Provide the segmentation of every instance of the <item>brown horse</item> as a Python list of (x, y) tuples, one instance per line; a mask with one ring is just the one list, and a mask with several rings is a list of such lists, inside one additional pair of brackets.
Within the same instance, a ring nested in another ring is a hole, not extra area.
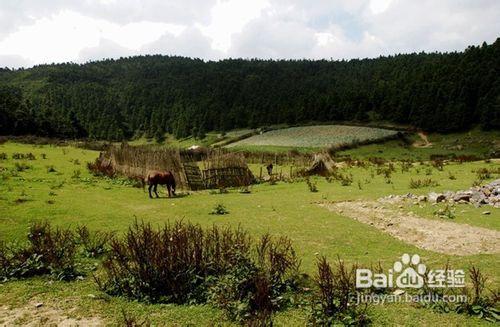
[(168, 193), (168, 197), (175, 196), (176, 183), (174, 176), (171, 171), (151, 171), (146, 174), (145, 181), (148, 185), (149, 197), (152, 198), (151, 190), (153, 190), (157, 198), (159, 197), (157, 190), (157, 185), (166, 185)]

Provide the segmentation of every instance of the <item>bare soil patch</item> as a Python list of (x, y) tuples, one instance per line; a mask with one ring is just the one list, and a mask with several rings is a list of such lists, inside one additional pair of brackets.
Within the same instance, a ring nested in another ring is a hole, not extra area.
[(414, 214), (386, 208), (381, 203), (374, 201), (353, 201), (351, 202), (322, 203), (321, 206), (345, 216), (375, 227), (398, 239), (423, 249), (446, 254), (457, 255), (467, 255), (500, 253), (500, 232), (484, 228), (451, 222), (427, 219)]
[(426, 134), (422, 132), (419, 132), (417, 133), (421, 140), (414, 142), (413, 145), (414, 147), (423, 148), (432, 147), (432, 144), (428, 139)]
[(83, 318), (71, 318), (67, 316), (65, 312), (61, 309), (53, 306), (39, 305), (34, 302), (22, 307), (0, 306), (0, 326), (28, 326), (32, 327), (37, 326), (61, 326), (65, 327), (76, 326), (87, 326), (91, 327), (96, 326), (103, 326), (106, 324), (99, 317)]

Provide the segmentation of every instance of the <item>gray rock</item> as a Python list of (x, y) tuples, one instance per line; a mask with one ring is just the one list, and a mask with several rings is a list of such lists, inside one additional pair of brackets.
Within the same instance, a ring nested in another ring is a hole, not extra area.
[(453, 196), (453, 200), (457, 202), (462, 201), (464, 201), (469, 202), (472, 195), (472, 192), (470, 191), (464, 191), (462, 192), (458, 192)]
[(428, 196), (429, 202), (436, 203), (438, 203), (444, 201), (446, 198), (444, 194), (437, 193), (433, 192), (430, 192)]
[(418, 201), (421, 202), (426, 202), (427, 200), (427, 196), (423, 195), (422, 195), (418, 197)]
[(474, 205), (479, 206), (480, 206), (487, 203), (487, 199), (485, 195), (482, 192), (478, 191), (473, 191), (472, 195), (469, 201), (473, 203)]

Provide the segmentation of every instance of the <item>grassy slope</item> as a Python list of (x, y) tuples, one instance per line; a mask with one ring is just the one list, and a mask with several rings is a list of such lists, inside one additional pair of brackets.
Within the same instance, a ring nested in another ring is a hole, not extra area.
[[(219, 132), (214, 131), (205, 134), (205, 138), (201, 139), (197, 139), (191, 136), (181, 139), (177, 139), (171, 134), (165, 134), (165, 140), (160, 144), (175, 147), (183, 148), (187, 148), (194, 145), (205, 146), (215, 146), (219, 143), (231, 141), (232, 139), (236, 139), (247, 134), (251, 134), (253, 130), (249, 129), (238, 129), (227, 132), (224, 136)], [(134, 145), (154, 145), (159, 144), (153, 139), (149, 139), (142, 137), (134, 140), (128, 143)]]
[[(466, 133), (438, 134), (432, 134), (428, 135), (428, 139), (432, 143), (432, 147), (415, 147), (406, 145), (400, 140), (393, 140), (385, 142), (366, 145), (354, 149), (343, 151), (338, 153), (339, 156), (350, 156), (363, 159), (376, 156), (388, 159), (399, 159), (404, 158), (416, 160), (428, 160), (431, 155), (440, 155), (447, 154), (483, 156), (489, 154), (493, 149), (500, 150), (500, 131), (493, 131), (485, 132), (478, 129), (474, 129)], [(242, 134), (246, 134), (252, 131), (248, 129), (228, 131), (222, 139), (219, 132), (211, 132), (206, 134), (206, 139), (200, 140), (190, 137), (179, 140), (169, 134), (166, 135), (166, 139), (163, 144), (176, 147), (187, 148), (193, 145), (212, 146), (225, 141), (239, 138)], [(268, 152), (284, 153), (291, 150), (295, 150), (301, 153), (313, 153), (321, 150), (324, 148), (311, 146), (305, 147), (281, 146), (240, 144), (239, 142), (231, 143), (229, 148), (231, 151)], [(141, 138), (130, 142), (131, 145), (158, 144), (153, 140), (149, 140)], [(415, 134), (410, 136), (410, 142), (419, 142), (422, 140)], [(274, 126), (274, 128), (286, 128), (286, 126)]]
[[(171, 219), (186, 219), (207, 226), (214, 224), (240, 225), (256, 236), (267, 232), (286, 235), (292, 239), (301, 258), (303, 270), (310, 274), (314, 273), (315, 254), (323, 254), (333, 259), (338, 255), (349, 262), (358, 262), (365, 265), (379, 261), (387, 268), (403, 253), (420, 253), (428, 266), (441, 267), (448, 259), (453, 267), (466, 268), (475, 263), (491, 277), (494, 284), (498, 286), (497, 274), (500, 268), (500, 255), (478, 255), (466, 257), (447, 256), (418, 249), (395, 239), (371, 227), (325, 210), (315, 205), (315, 201), (332, 200), (373, 199), (384, 195), (407, 193), (410, 178), (427, 178), (422, 171), (418, 177), (415, 171), (403, 174), (399, 171), (392, 176), (393, 184), (386, 184), (380, 175), (371, 180), (369, 170), (354, 167), (350, 171), (354, 177), (354, 184), (346, 187), (317, 178), (319, 193), (310, 193), (303, 182), (288, 184), (254, 186), (251, 194), (241, 194), (235, 191), (222, 195), (212, 195), (208, 191), (198, 192), (182, 198), (149, 200), (141, 189), (136, 189), (114, 182), (91, 177), (83, 165), (97, 156), (97, 152), (71, 148), (23, 145), (8, 143), (0, 146), (0, 152), (8, 152), (8, 161), (0, 161), (0, 167), (12, 167), (15, 161), (10, 159), (13, 152), (33, 152), (38, 158), (34, 161), (27, 161), (33, 168), (7, 180), (0, 180), (0, 239), (12, 241), (24, 238), (30, 221), (43, 218), (62, 226), (85, 224), (92, 229), (107, 229), (123, 232), (136, 217), (159, 225)], [(148, 317), (154, 322), (176, 322), (181, 325), (221, 323), (220, 311), (207, 307), (199, 306), (147, 305), (116, 298), (90, 298), (88, 294), (100, 295), (91, 278), (70, 283), (58, 282), (50, 283), (44, 277), (22, 281), (10, 282), (1, 286), (0, 304), (23, 305), (34, 300), (56, 305), (68, 310), (75, 309), (70, 315), (90, 316), (94, 314), (116, 322), (123, 308), (137, 316)], [(451, 314), (444, 315), (406, 305), (390, 305), (372, 308), (376, 324), (438, 325), (475, 325), (485, 323), (473, 318)], [(444, 172), (433, 171), (432, 178), (440, 182), (439, 190), (455, 190), (468, 188), (476, 177), (471, 171), (480, 167), (498, 167), (497, 163), (478, 162), (446, 166)], [(494, 209), (489, 217), (481, 215), (482, 210), (464, 206), (465, 212), (457, 211), (456, 223), (464, 222), (499, 230), (500, 210)], [(278, 314), (277, 325), (304, 325), (304, 313), (298, 309)], [(231, 213), (225, 216), (208, 215), (213, 206), (219, 202), (223, 203)], [(407, 210), (421, 211), (432, 220), (432, 213), (413, 206)], [(53, 165), (59, 173), (47, 173), (47, 165)], [(460, 177), (456, 181), (448, 178), (448, 170)], [(75, 169), (81, 171), (80, 179), (71, 178)], [(70, 159), (79, 159), (81, 165), (71, 164)], [(14, 202), (22, 197), (29, 201), (19, 204)], [(47, 153), (47, 159), (40, 159), (40, 153)], [(414, 193), (429, 193), (428, 188)], [(361, 181), (362, 189), (358, 189), (357, 181)], [(55, 200), (54, 204), (47, 204), (48, 199)], [(256, 171), (260, 168), (255, 165), (251, 167)], [(64, 180), (62, 187), (56, 188)], [(65, 301), (59, 304), (62, 297)]]
[(396, 131), (375, 128), (355, 126), (333, 125), (314, 125), (312, 126), (300, 126), (273, 130), (260, 134), (249, 137), (227, 146), (230, 148), (234, 147), (257, 146), (292, 147), (300, 148), (303, 147), (325, 147), (347, 143), (351, 143), (355, 140), (362, 141), (384, 138), (396, 134)]
[[(388, 159), (402, 159), (427, 160), (432, 155), (446, 155), (450, 154), (483, 156), (490, 153), (493, 149), (500, 150), (500, 131), (492, 131), (486, 132), (475, 129), (466, 133), (438, 134), (432, 134), (428, 135), (428, 139), (432, 143), (432, 147), (421, 147), (405, 146), (401, 141), (395, 140), (390, 141), (379, 144), (374, 144), (363, 146), (358, 148), (340, 152), (339, 155), (348, 155), (357, 158), (380, 157)], [(410, 141), (420, 141), (419, 136), (413, 135)]]

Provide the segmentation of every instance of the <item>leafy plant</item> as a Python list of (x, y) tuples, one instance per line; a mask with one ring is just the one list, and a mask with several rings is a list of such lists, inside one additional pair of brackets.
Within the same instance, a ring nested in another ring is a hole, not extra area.
[(409, 186), (411, 189), (415, 189), (427, 187), (432, 187), (439, 186), (439, 183), (429, 178), (425, 179), (415, 179), (417, 180), (411, 179), (409, 185)]
[(312, 181), (311, 180), (309, 177), (306, 177), (305, 180), (307, 185), (310, 192), (318, 192), (317, 186), (316, 182)]
[(25, 163), (22, 163), (16, 162), (14, 166), (16, 171), (21, 172), (25, 171), (32, 168), (31, 166)]
[(50, 173), (57, 172), (54, 166), (53, 165), (49, 165), (48, 167), (47, 165), (47, 173)]
[(78, 169), (76, 170), (74, 170), (72, 175), (71, 178), (74, 179), (80, 179), (81, 175), (81, 171)]
[(34, 154), (30, 153), (25, 153), (27, 154), (21, 153), (13, 153), (12, 158), (15, 160), (36, 160), (36, 158)]
[(348, 268), (340, 258), (333, 269), (325, 257), (321, 257), (317, 263), (317, 274), (314, 281), (317, 289), (311, 303), (309, 320), (313, 325), (328, 326), (338, 325), (359, 326), (367, 325), (370, 321), (366, 311), (367, 307), (359, 305), (354, 300), (356, 292), (355, 281), (355, 275), (356, 266)]
[(444, 208), (441, 208), (434, 212), (435, 215), (440, 218), (450, 219), (454, 219), (456, 217), (455, 212), (453, 208), (447, 204), (446, 204)]
[(76, 245), (74, 241), (74, 234), (70, 231), (66, 229), (52, 228), (48, 222), (41, 223), (32, 223), (28, 236), (28, 243), (24, 246), (7, 245), (3, 244), (0, 247), (0, 278), (5, 280), (17, 278), (24, 278), (39, 275), (49, 274), (59, 280), (70, 280), (75, 278), (78, 274), (75, 268), (75, 261)]
[(491, 178), (492, 176), (491, 172), (486, 168), (479, 168), (476, 172), (477, 180), (482, 181), (486, 180)]
[(149, 224), (136, 222), (122, 239), (114, 238), (111, 242), (111, 249), (103, 263), (104, 270), (101, 275), (96, 276), (96, 281), (101, 290), (109, 294), (155, 303), (209, 303), (224, 310), (230, 319), (240, 322), (254, 323), (269, 322), (273, 311), (284, 308), (288, 303), (285, 293), (296, 289), (299, 262), (289, 240), (285, 238), (274, 239), (267, 235), (263, 236), (253, 252), (252, 243), (247, 233), (240, 229), (224, 229), (214, 226), (210, 229), (204, 230), (198, 225), (180, 222), (165, 225), (161, 230), (154, 230)]
[[(421, 303), (422, 305), (443, 313), (454, 312), (461, 314), (465, 314), (478, 317), (494, 323), (500, 322), (500, 311), (498, 305), (500, 298), (500, 292), (497, 290), (487, 290), (486, 285), (488, 280), (477, 267), (473, 266), (469, 270), (469, 279), (472, 285), (460, 288), (458, 292), (451, 288), (439, 289), (426, 287), (424, 292), (432, 295), (433, 301)], [(448, 295), (452, 295), (456, 297), (461, 296), (462, 301), (451, 302), (445, 300)]]
[(216, 205), (215, 206), (211, 212), (210, 213), (210, 214), (215, 215), (222, 215), (229, 214), (229, 212), (222, 203), (220, 203)]
[(76, 230), (78, 237), (77, 242), (83, 246), (83, 250), (85, 255), (93, 258), (98, 257), (107, 252), (109, 248), (109, 243), (113, 237), (113, 233), (108, 232), (98, 231), (90, 232), (86, 226), (78, 226)]

